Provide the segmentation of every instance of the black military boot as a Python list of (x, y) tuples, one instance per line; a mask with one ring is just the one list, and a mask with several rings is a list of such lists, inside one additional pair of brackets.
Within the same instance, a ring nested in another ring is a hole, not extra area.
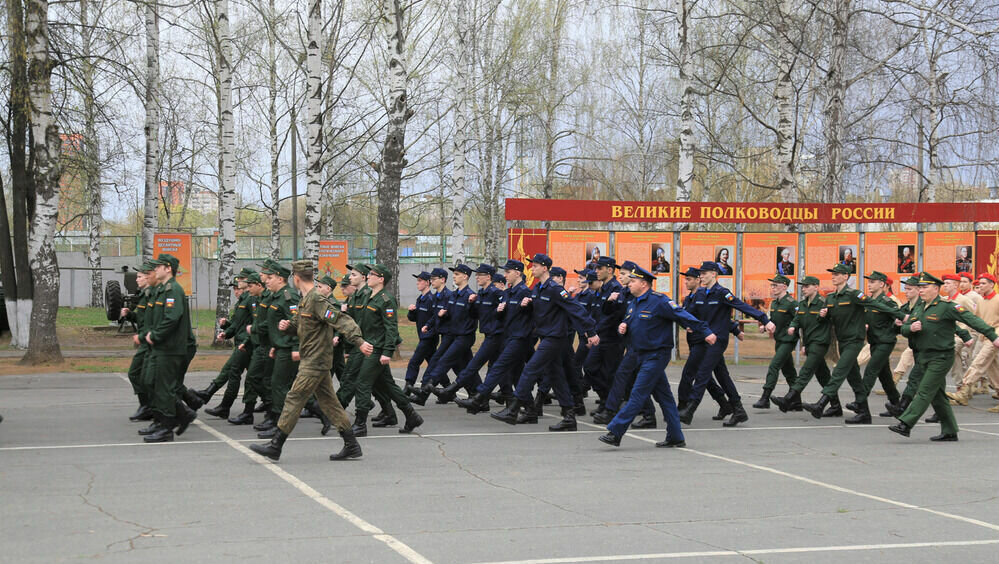
[(272, 412), (268, 411), (265, 416), (264, 420), (257, 424), (253, 425), (253, 429), (257, 431), (265, 431), (271, 428), (276, 425), (276, 419)]
[(889, 430), (909, 438), (912, 427), (902, 421), (898, 421), (896, 424), (889, 426)]
[(425, 406), (426, 402), (432, 391), (433, 387), (431, 383), (427, 382), (422, 385), (421, 388), (410, 394), (409, 399), (411, 402), (421, 406)]
[(812, 415), (815, 419), (821, 419), (824, 409), (829, 405), (831, 398), (823, 393), (817, 402), (812, 404), (803, 402), (802, 407)]
[(254, 452), (275, 461), (279, 460), (282, 452), (283, 446), (289, 436), (277, 428), (270, 438), (270, 442), (263, 444), (252, 444), (249, 448)]
[(845, 419), (843, 423), (850, 424), (872, 424), (872, 417), (869, 409), (868, 402), (865, 400), (856, 402), (857, 404), (857, 409), (854, 416)]
[(329, 458), (331, 461), (335, 461), (359, 458), (363, 455), (360, 445), (356, 439), (356, 437), (351, 429), (346, 429), (348, 430), (340, 431), (340, 435), (344, 442), (343, 448), (337, 453), (331, 454)]
[(516, 425), (521, 406), (525, 404), (520, 399), (515, 398), (508, 402), (504, 409), (502, 411), (495, 413), (490, 413), (490, 417), (500, 421), (502, 421), (511, 425)]
[(764, 388), (761, 396), (759, 400), (752, 405), (753, 408), (758, 409), (770, 409), (770, 398), (773, 390)]
[(394, 409), (389, 405), (388, 409), (383, 409), (376, 418), (372, 419), (372, 426), (376, 428), (392, 427), (398, 424), (398, 416)]
[(147, 436), (152, 434), (158, 431), (162, 426), (159, 418), (154, 412), (151, 424), (146, 427), (138, 430), (137, 433), (142, 436)]
[(823, 412), (823, 417), (843, 417), (843, 409), (838, 396), (835, 396), (830, 399), (830, 403), (828, 408)]
[(607, 409), (602, 408), (593, 415), (593, 424), (605, 425), (611, 422), (616, 415), (616, 412), (611, 411)]
[(253, 413), (270, 413), (270, 405), (267, 403), (260, 403), (254, 408)]
[(748, 416), (740, 400), (736, 400), (731, 402), (732, 409), (733, 411), (730, 418), (722, 424), (725, 427), (735, 427), (740, 423), (748, 421)]
[(647, 413), (642, 415), (642, 418), (635, 422), (630, 426), (634, 429), (653, 429), (657, 428), (657, 420), (654, 411), (650, 414)]
[(784, 397), (773, 396), (770, 399), (779, 409), (783, 414), (789, 411), (791, 406), (795, 404), (800, 405), (800, 392), (793, 389), (790, 389)]
[(856, 401), (846, 403), (844, 407), (848, 410), (853, 411), (851, 412), (857, 413), (859, 409), (859, 403)]
[(584, 402), (585, 393), (584, 395), (574, 398), (574, 414), (578, 416), (584, 416), (588, 413)]
[(228, 418), (228, 423), (235, 425), (252, 425), (254, 421), (254, 408), (253, 403), (245, 403), (243, 413), (233, 417)]
[(685, 440), (668, 439), (668, 438), (654, 444), (658, 448), (682, 448), (686, 447)]
[(539, 404), (544, 401), (536, 399), (532, 402), (526, 403), (517, 418), (516, 423), (519, 424), (537, 424), (540, 415)]
[(906, 396), (902, 396), (898, 404), (885, 403), (886, 410), (891, 416), (896, 418), (902, 415), (913, 399)]
[(321, 435), (326, 436), (332, 428), (333, 424), (332, 422), (320, 408), (317, 412), (317, 415), (322, 425), (321, 430)]
[(206, 408), (205, 411), (206, 414), (225, 419), (229, 417), (231, 408), (233, 401), (232, 399), (223, 399), (223, 401), (217, 406), (213, 408)]
[(194, 391), (194, 394), (198, 396), (199, 399), (201, 399), (203, 404), (207, 404), (218, 390), (223, 386), (213, 381), (204, 390)]
[(456, 382), (444, 388), (433, 388), (432, 393), (438, 398), (438, 403), (445, 404), (454, 400), (458, 392), (462, 386)]
[(562, 416), (562, 420), (556, 424), (548, 427), (549, 431), (554, 432), (573, 431), (577, 431), (577, 424), (575, 416), (575, 412), (573, 407), (562, 407), (561, 412)]
[(152, 410), (146, 405), (141, 405), (134, 414), (129, 417), (129, 420), (133, 422), (146, 421), (153, 420), (153, 415)]
[(500, 405), (505, 405), (507, 400), (513, 398), (507, 398), (509, 396), (499, 391), (490, 394), (490, 400), (495, 402)]
[(191, 389), (185, 387), (182, 395), (182, 399), (185, 404), (193, 410), (198, 410), (206, 403)]
[(489, 405), (490, 395), (481, 393), (478, 393), (466, 399), (458, 398), (455, 399), (455, 403), (460, 407), (464, 408), (469, 414), (477, 414), (481, 412), (489, 410)]
[(351, 429), (353, 436), (358, 437), (363, 437), (367, 436), (367, 420), (368, 412), (358, 410), (355, 414), (355, 419)]
[(684, 409), (679, 411), (679, 417), (682, 423), (686, 425), (690, 425), (692, 421), (695, 412), (701, 400), (691, 400), (685, 405)]
[(424, 420), (411, 404), (407, 404), (400, 407), (405, 417), (405, 422), (403, 427), (397, 431), (401, 434), (408, 434), (413, 432), (417, 428), (423, 424)]
[(615, 447), (619, 447), (621, 442), (622, 437), (609, 432), (604, 435), (598, 437), (598, 440), (604, 443)]
[(416, 391), (417, 388), (415, 387), (413, 382), (409, 382), (407, 381), (403, 389), (403, 393), (408, 396), (409, 395)]
[(934, 414), (924, 419), (925, 423), (939, 423), (939, 416), (936, 412)]
[(724, 400), (719, 403), (719, 410), (717, 414), (711, 417), (715, 421), (722, 420), (726, 417), (732, 414), (734, 410), (732, 403), (726, 400)]
[(534, 414), (538, 417), (543, 416), (543, 406), (551, 401), (548, 394), (539, 392), (534, 402)]
[(191, 423), (196, 419), (197, 415), (196, 411), (187, 407), (183, 402), (176, 402), (175, 407), (176, 412), (175, 423), (177, 427), (176, 430), (176, 435), (179, 436), (183, 434)]
[(159, 425), (153, 433), (144, 436), (143, 440), (147, 443), (155, 443), (170, 442), (174, 440), (173, 428), (176, 424), (175, 418), (163, 416), (158, 416)]

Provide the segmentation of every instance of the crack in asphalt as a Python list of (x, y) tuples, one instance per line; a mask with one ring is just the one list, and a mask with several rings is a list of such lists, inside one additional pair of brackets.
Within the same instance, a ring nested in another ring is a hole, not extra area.
[(89, 477), (86, 490), (78, 495), (85, 505), (94, 509), (114, 521), (129, 526), (140, 529), (139, 533), (126, 539), (113, 542), (105, 546), (105, 551), (110, 551), (116, 545), (128, 542), (129, 547), (127, 552), (135, 549), (135, 540), (145, 537), (155, 536), (158, 529), (141, 524), (136, 522), (121, 518), (108, 511), (101, 506), (91, 501), (89, 497), (93, 489), (96, 475), (86, 468), (78, 464), (74, 464), (74, 467), (88, 475)]

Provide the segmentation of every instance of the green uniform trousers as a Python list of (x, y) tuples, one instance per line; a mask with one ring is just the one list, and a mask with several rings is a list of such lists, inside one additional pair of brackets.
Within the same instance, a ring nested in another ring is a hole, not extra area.
[(801, 393), (814, 376), (819, 382), (823, 386), (827, 385), (831, 376), (825, 358), (828, 351), (829, 345), (810, 345), (806, 347), (806, 358), (794, 382), (791, 386), (791, 389)]
[(299, 361), (292, 361), (292, 351), (288, 348), (276, 348), (271, 379), (271, 400), (270, 411), (276, 418), (281, 415), (287, 395), (298, 371)]
[(894, 382), (890, 365), (890, 360), (895, 344), (878, 343), (870, 345), (870, 358), (864, 372), (862, 380), (864, 392), (863, 396), (857, 395), (857, 401), (866, 401), (873, 390), (875, 380), (879, 380), (890, 403), (898, 403), (900, 395)]
[(291, 387), (284, 400), (284, 406), (278, 421), (278, 427), (285, 435), (290, 435), (297, 423), (304, 406), (311, 397), (315, 395), (321, 410), (341, 432), (350, 428), (350, 423), (348, 415), (339, 401), (333, 388), (332, 381), (329, 371), (306, 368), (301, 368), (295, 377)]
[(176, 397), (178, 401), (183, 401), (183, 397), (186, 390), (184, 383), (185, 377), (191, 363), (196, 354), (197, 350), (197, 346), (192, 344), (188, 346), (180, 372), (176, 380)]
[[(365, 356), (355, 353), (361, 357), (360, 369), (356, 378), (351, 378), (342, 384), (338, 393), (339, 399), (343, 405), (348, 405), (352, 400), (356, 402), (355, 409), (358, 418), (368, 413), (374, 405), (371, 398), (373, 390), (383, 409), (391, 409), (392, 401), (401, 408), (409, 404), (409, 400), (392, 378), (390, 366), (381, 364), (379, 355)], [(355, 356), (353, 353), (348, 361), (348, 369)]]
[(224, 393), (222, 402), (226, 405), (231, 405), (235, 400), (238, 395), (239, 391), (242, 373), (249, 365), (251, 357), (251, 353), (245, 349), (234, 348), (232, 353), (213, 382), (216, 385), (220, 387), (224, 384), (226, 387)]
[(907, 377), (907, 384), (902, 394), (903, 397), (907, 397), (911, 400), (915, 397), (921, 382), (923, 375), (924, 369), (916, 360), (920, 354), (914, 351), (913, 350), (914, 365)]
[(947, 376), (954, 362), (954, 350), (919, 353), (916, 357), (917, 366), (922, 366), (923, 374), (917, 391), (912, 402), (898, 419), (913, 428), (928, 408), (932, 406), (940, 421), (942, 432), (946, 434), (956, 434), (958, 430), (957, 422), (945, 392)]
[(144, 377), (144, 371), (146, 360), (150, 350), (146, 347), (140, 347), (134, 355), (128, 371), (128, 379), (141, 406), (148, 405), (150, 398), (150, 390)]
[(269, 404), (271, 400), (271, 391), (270, 387), (271, 375), (274, 361), (269, 356), (269, 347), (256, 345), (253, 349), (247, 371), (243, 400), (244, 404), (254, 404), (258, 398), (265, 404)]
[(182, 386), (184, 369), (188, 362), (186, 355), (174, 355), (158, 353), (154, 350), (147, 356), (147, 368), (152, 375), (152, 392), (150, 405), (154, 412), (166, 417), (174, 417), (176, 413), (176, 406), (178, 395), (178, 388)]
[(858, 398), (865, 394), (857, 360), (860, 352), (864, 346), (864, 341), (860, 340), (846, 342), (839, 342), (839, 350), (840, 358), (833, 369), (828, 383), (823, 386), (822, 394), (835, 398), (845, 379), (849, 384)]
[(785, 380), (790, 388), (793, 385), (797, 375), (794, 364), (793, 354), (795, 349), (796, 343), (792, 342), (775, 342), (775, 353), (769, 365), (766, 380), (763, 386), (763, 390), (774, 390), (778, 380), (779, 373), (783, 373)]

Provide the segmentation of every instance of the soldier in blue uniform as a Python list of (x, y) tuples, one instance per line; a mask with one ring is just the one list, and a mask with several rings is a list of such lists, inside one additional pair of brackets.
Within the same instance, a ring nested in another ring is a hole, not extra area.
[[(773, 334), (774, 326), (766, 314), (746, 304), (736, 297), (726, 288), (716, 282), (720, 271), (719, 266), (712, 261), (705, 261), (698, 270), (701, 282), (704, 287), (703, 293), (698, 293), (689, 312), (695, 317), (707, 323), (718, 339), (716, 343), (695, 345), (690, 354), (689, 362), (698, 367), (687, 404), (680, 412), (680, 420), (689, 425), (702, 398), (707, 384), (711, 379), (716, 366), (723, 359), (728, 343), (728, 334), (732, 328), (732, 309), (738, 310), (759, 321), (769, 333)], [(718, 376), (720, 384), (731, 402), (733, 412), (729, 420), (725, 421), (724, 426), (731, 427), (748, 420), (748, 415), (742, 405), (740, 396), (728, 373)]]
[(410, 399), (420, 405), (424, 405), (432, 387), (429, 377), (437, 364), (455, 339), (451, 329), (450, 318), (439, 315), (446, 309), (451, 298), (452, 292), (446, 285), (448, 276), (447, 270), (440, 268), (436, 268), (431, 271), (431, 284), (434, 296), (430, 320), (427, 325), (419, 328), (419, 332), (428, 334), (435, 333), (440, 336), (440, 341), (425, 370), (423, 375), (421, 388), (412, 392)]
[(439, 336), (436, 332), (424, 332), (419, 329), (428, 325), (431, 319), (434, 299), (435, 296), (431, 290), (431, 274), (425, 271), (415, 275), (418, 290), (420, 294), (415, 303), (410, 305), (408, 309), (407, 318), (416, 324), (419, 342), (408, 364), (407, 369), (404, 392), (408, 394), (416, 390), (414, 386), (419, 375), (419, 371), (422, 364), (429, 361), (438, 348)]
[(608, 411), (605, 403), (610, 392), (616, 370), (622, 359), (623, 343), (622, 336), (617, 332), (617, 328), (623, 318), (624, 312), (623, 304), (613, 301), (608, 305), (611, 296), (615, 294), (621, 297), (626, 291), (615, 276), (617, 265), (615, 259), (609, 256), (605, 256), (598, 259), (596, 273), (601, 287), (596, 293), (594, 306), (590, 310), (597, 325), (597, 333), (600, 338), (600, 345), (590, 348), (583, 365), (585, 377), (597, 395), (601, 406), (594, 415), (594, 422), (605, 424), (613, 417), (613, 413)]
[(599, 342), (593, 321), (582, 306), (572, 300), (567, 291), (550, 279), (551, 257), (538, 253), (532, 259), (532, 272), (538, 283), (531, 296), (522, 300), (521, 307), (530, 308), (534, 318), (535, 332), (540, 339), (537, 349), (526, 366), (517, 384), (514, 400), (503, 411), (490, 415), (496, 419), (510, 424), (538, 422), (531, 391), (546, 372), (551, 374), (553, 388), (562, 411), (562, 422), (549, 427), (549, 431), (575, 431), (576, 427), (573, 401), (564, 374), (554, 366), (560, 359), (566, 344), (570, 324), (582, 330), (591, 346), (596, 346)]
[(685, 442), (677, 409), (665, 372), (674, 345), (673, 332), (673, 323), (678, 322), (683, 326), (701, 335), (708, 344), (715, 344), (716, 338), (707, 325), (686, 312), (666, 295), (651, 290), (656, 275), (638, 266), (631, 275), (630, 292), (633, 298), (629, 304), (625, 319), (619, 326), (620, 334), (631, 333), (627, 356), (636, 358), (637, 375), (628, 401), (607, 427), (609, 433), (600, 437), (600, 441), (615, 446), (619, 445), (633, 418), (637, 415), (652, 395), (662, 408), (667, 428), (666, 440), (656, 443), (656, 447), (684, 447)]

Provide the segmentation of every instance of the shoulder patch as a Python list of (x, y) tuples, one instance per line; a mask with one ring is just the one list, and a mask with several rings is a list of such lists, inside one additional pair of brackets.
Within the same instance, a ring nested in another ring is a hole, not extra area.
[(396, 311), (392, 308), (386, 308), (385, 313), (386, 317), (390, 318), (394, 317)]
[(955, 303), (954, 305), (955, 309), (959, 312), (964, 312), (968, 310), (965, 307), (958, 303)]
[(862, 291), (858, 291), (857, 294), (857, 298), (863, 299), (865, 295), (864, 294)]
[(725, 296), (726, 299), (730, 301), (734, 299), (734, 295), (730, 292), (727, 292)]
[(559, 291), (559, 294), (562, 298), (567, 299), (569, 298), (569, 295), (566, 290), (563, 289)]
[(326, 319), (335, 319), (338, 313), (340, 313), (333, 309), (327, 309), (323, 317)]

